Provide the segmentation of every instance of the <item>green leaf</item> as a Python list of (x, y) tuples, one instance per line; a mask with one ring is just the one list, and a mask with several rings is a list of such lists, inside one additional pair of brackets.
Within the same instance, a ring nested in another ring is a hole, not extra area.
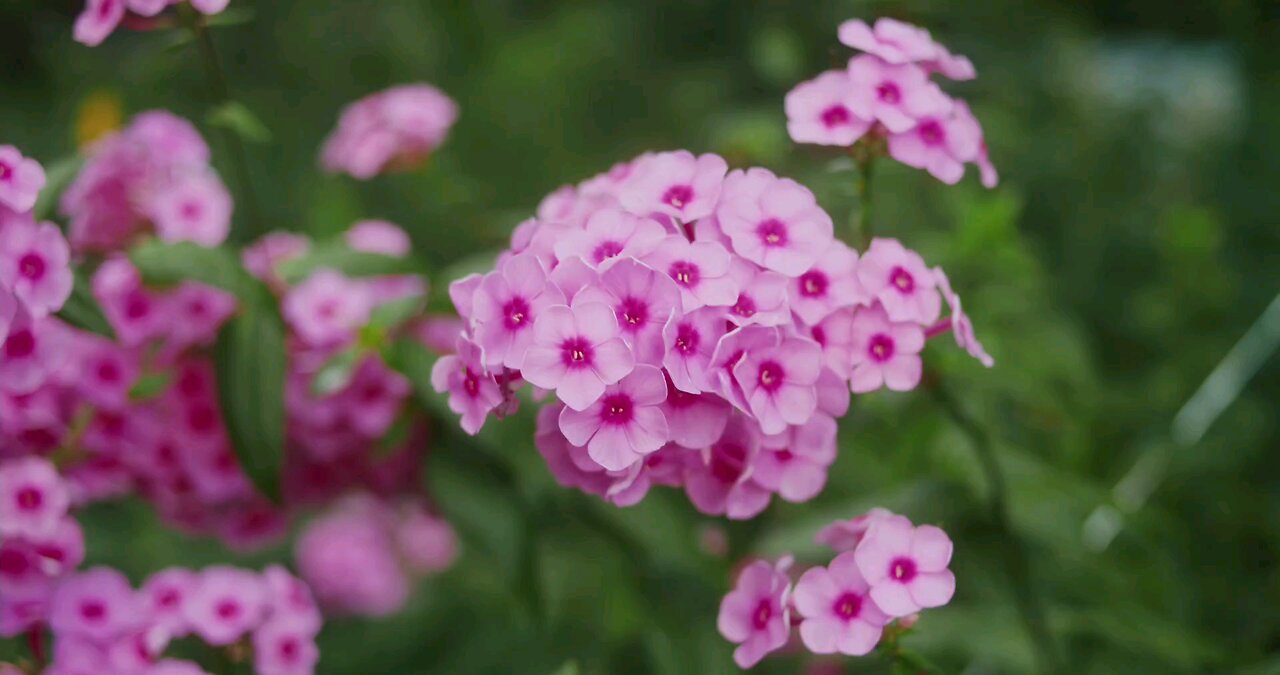
[(286, 283), (293, 284), (304, 280), (315, 271), (321, 269), (333, 269), (349, 277), (361, 277), (414, 274), (420, 274), (424, 269), (424, 265), (412, 256), (396, 257), (353, 250), (340, 241), (318, 245), (306, 255), (283, 262), (279, 265), (278, 273)]
[(241, 312), (224, 326), (219, 335), (214, 354), (220, 402), (225, 423), (237, 457), (253, 484), (266, 496), (274, 501), (280, 499), (280, 478), (284, 460), (285, 426), (284, 390), (286, 366), (285, 331), (282, 320), (265, 297), (265, 291), (243, 304)]
[(208, 112), (207, 121), (210, 125), (227, 129), (249, 142), (262, 143), (270, 141), (272, 137), (271, 132), (251, 110), (242, 103), (235, 101), (228, 101)]
[(380, 332), (384, 332), (397, 327), (422, 313), (425, 306), (425, 297), (421, 295), (414, 295), (408, 297), (396, 299), (382, 304), (374, 308), (370, 316), (368, 327)]
[(420, 405), (429, 410), (441, 408), (440, 397), (431, 387), (431, 371), (437, 357), (420, 343), (411, 339), (402, 339), (389, 343), (384, 349), (383, 357), (387, 365), (409, 379), (416, 399)]
[(366, 352), (356, 344), (337, 353), (323, 364), (312, 380), (311, 391), (317, 396), (327, 396), (343, 389), (350, 383), (356, 367), (362, 359)]
[(154, 398), (167, 390), (172, 380), (172, 374), (166, 370), (142, 375), (129, 390), (128, 394), (131, 401), (146, 401)]
[(70, 184), (79, 171), (85, 160), (79, 155), (74, 155), (54, 162), (45, 167), (46, 181), (33, 208), (32, 213), (36, 220), (45, 220), (51, 215), (58, 198), (66, 186)]
[(115, 336), (112, 328), (92, 294), (89, 279), (82, 269), (77, 268), (74, 272), (74, 283), (71, 295), (56, 316), (72, 327), (89, 332), (114, 340)]
[(157, 240), (146, 240), (129, 251), (129, 259), (138, 269), (145, 284), (157, 286), (172, 286), (188, 280), (202, 283), (228, 291), (244, 299), (258, 284), (246, 272), (233, 252), (225, 248), (206, 248), (190, 242), (164, 243)]

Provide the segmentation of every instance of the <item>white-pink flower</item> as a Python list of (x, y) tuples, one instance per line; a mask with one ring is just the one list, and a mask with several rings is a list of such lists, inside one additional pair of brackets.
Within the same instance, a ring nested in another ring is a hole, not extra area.
[(852, 89), (851, 96), (855, 114), (863, 118), (880, 122), (893, 134), (909, 130), (926, 117), (946, 115), (952, 107), (952, 101), (938, 86), (929, 80), (928, 74), (922, 67), (912, 64), (891, 64), (874, 55), (860, 55), (851, 59), (848, 65), (848, 73)]
[(231, 195), (215, 173), (210, 171), (186, 176), (176, 183), (157, 193), (149, 205), (149, 214), (155, 226), (159, 239), (166, 242), (189, 241), (205, 247), (214, 247), (224, 242), (230, 230), (233, 205)]
[(244, 570), (226, 566), (211, 566), (202, 571), (183, 608), (184, 615), (193, 632), (210, 645), (221, 646), (233, 643), (261, 622), (268, 608), (266, 590), (260, 575)]
[(604, 208), (592, 214), (587, 220), (584, 229), (568, 232), (554, 243), (555, 258), (562, 261), (572, 257), (579, 257), (591, 267), (596, 268), (606, 261), (620, 257), (642, 257), (652, 252), (667, 235), (666, 230), (656, 221), (650, 218), (638, 216), (615, 208)]
[(811, 191), (791, 179), (779, 178), (765, 169), (754, 168), (746, 171), (736, 170), (725, 179), (723, 192), (715, 213), (721, 229), (731, 240), (734, 251), (748, 260), (790, 277), (796, 277), (806, 272), (830, 246), (833, 240), (833, 224), (829, 215), (818, 205)]
[(65, 515), (70, 504), (70, 494), (67, 486), (51, 462), (40, 457), (28, 456), (0, 463), (0, 538), (23, 537), (34, 540), (40, 540), (52, 535)]
[(591, 459), (607, 470), (615, 471), (623, 470), (666, 444), (670, 437), (667, 421), (661, 407), (667, 397), (667, 385), (660, 369), (646, 365), (637, 365), (631, 373), (606, 389), (601, 397), (581, 412), (567, 406), (560, 414), (559, 423), (565, 438), (578, 447), (585, 446)]
[(8, 222), (0, 231), (0, 287), (7, 286), (35, 318), (42, 318), (60, 309), (70, 295), (73, 284), (73, 275), (69, 266), (70, 252), (69, 245), (56, 225), (50, 222), (38, 223), (19, 219)]
[(855, 552), (845, 552), (835, 557), (828, 566), (811, 568), (802, 575), (796, 586), (794, 600), (797, 612), (804, 617), (800, 625), (801, 638), (808, 649), (819, 654), (841, 653), (854, 656), (868, 654), (880, 640), (884, 626), (890, 619), (869, 594), (870, 586), (855, 561)]
[(719, 198), (723, 180), (728, 169), (726, 161), (718, 155), (708, 154), (696, 156), (686, 150), (652, 154), (638, 159), (628, 177), (619, 189), (618, 197), (625, 208), (635, 214), (645, 216), (655, 213), (663, 214), (687, 223), (710, 214)]
[(36, 160), (24, 157), (18, 149), (10, 145), (0, 145), (0, 204), (16, 212), (23, 213), (31, 210), (46, 182), (46, 177), (42, 166)]
[(867, 308), (857, 308), (853, 318), (851, 350), (853, 367), (850, 382), (852, 393), (866, 393), (886, 386), (893, 391), (909, 391), (919, 384), (923, 369), (919, 353), (923, 348), (925, 340), (923, 330), (919, 324), (890, 321), (880, 304)]
[(756, 561), (745, 567), (740, 574), (734, 589), (726, 595), (720, 606), (717, 622), (718, 631), (728, 640), (739, 645), (734, 652), (735, 663), (741, 668), (752, 668), (767, 654), (784, 646), (790, 634), (789, 598), (791, 591), (791, 584), (786, 572), (791, 562), (788, 556), (774, 565), (764, 561)]
[(717, 242), (699, 241), (691, 242), (681, 235), (669, 235), (643, 260), (655, 269), (666, 273), (680, 290), (683, 312), (690, 312), (704, 306), (727, 306), (733, 304), (738, 294), (737, 282), (729, 275), (730, 265), (730, 254)]
[(760, 442), (761, 448), (754, 461), (753, 469), (756, 482), (790, 502), (805, 502), (816, 496), (826, 484), (828, 467), (835, 461), (837, 424), (833, 418), (815, 413), (807, 422), (787, 429), (781, 433), (763, 437)]
[(804, 424), (810, 420), (816, 408), (816, 384), (823, 361), (820, 347), (814, 341), (799, 337), (781, 336), (775, 346), (748, 350), (733, 368), (733, 375), (763, 433), (768, 434), (782, 433), (789, 425)]
[(474, 435), (481, 429), (489, 413), (503, 402), (503, 394), (496, 380), (482, 365), (478, 348), (463, 336), (458, 336), (455, 354), (440, 357), (434, 365), (431, 374), (432, 386), (437, 392), (449, 394), (448, 404), (451, 410), (460, 415), (462, 428), (469, 434)]
[(367, 322), (371, 309), (371, 301), (364, 286), (355, 282), (335, 270), (323, 269), (314, 273), (305, 281), (289, 290), (282, 303), (282, 310), (285, 318), (296, 333), (307, 343), (314, 346), (327, 346), (344, 342), (354, 334), (355, 330)]
[(815, 325), (838, 308), (847, 307), (866, 302), (867, 298), (856, 276), (858, 254), (842, 242), (834, 240), (808, 270), (794, 279), (789, 286), (789, 306), (806, 325)]
[(951, 539), (940, 529), (930, 525), (914, 526), (903, 516), (893, 516), (877, 520), (853, 553), (857, 568), (870, 586), (870, 596), (879, 608), (892, 617), (908, 616), (926, 608), (933, 608), (947, 604), (954, 594), (956, 581), (953, 573), (948, 569), (953, 549)]
[(586, 409), (603, 395), (607, 385), (616, 383), (635, 368), (635, 357), (622, 338), (615, 314), (608, 306), (597, 302), (575, 302), (572, 306), (556, 305), (545, 310), (535, 323), (533, 344), (526, 353), (522, 373), (525, 379), (536, 386), (555, 390), (558, 397), (569, 407), (580, 411)]
[(788, 121), (787, 129), (794, 142), (834, 146), (851, 146), (871, 128), (872, 122), (857, 116), (853, 111), (852, 88), (846, 71), (827, 71), (812, 80), (801, 82), (786, 95), (784, 105)]
[(906, 248), (896, 239), (876, 238), (859, 261), (857, 272), (858, 279), (867, 294), (880, 302), (889, 318), (895, 321), (908, 321), (928, 326), (937, 320), (940, 315), (942, 302), (937, 291), (937, 281), (918, 253)]

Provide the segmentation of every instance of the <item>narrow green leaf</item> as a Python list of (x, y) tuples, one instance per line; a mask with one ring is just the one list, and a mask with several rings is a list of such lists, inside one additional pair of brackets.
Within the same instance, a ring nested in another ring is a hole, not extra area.
[(114, 341), (115, 336), (112, 328), (92, 294), (89, 279), (82, 269), (76, 269), (72, 292), (62, 309), (57, 314), (58, 318), (75, 328), (100, 335)]
[(207, 121), (210, 125), (227, 129), (249, 142), (262, 143), (270, 141), (272, 137), (271, 132), (251, 110), (243, 104), (236, 101), (228, 101), (208, 112)]
[(167, 390), (172, 380), (172, 374), (166, 371), (143, 374), (130, 389), (128, 394), (131, 401), (146, 401), (154, 398)]
[(286, 366), (285, 329), (279, 315), (262, 296), (264, 291), (243, 304), (241, 312), (224, 326), (220, 333), (214, 352), (220, 402), (225, 422), (237, 457), (253, 484), (266, 496), (274, 501), (280, 499), (280, 478), (284, 460), (285, 426), (284, 390)]
[(366, 352), (358, 346), (354, 345), (332, 356), (320, 369), (313, 378), (311, 388), (314, 395), (323, 397), (337, 392), (343, 389), (350, 383), (356, 367)]
[(129, 258), (138, 269), (145, 283), (158, 286), (170, 286), (189, 280), (199, 282), (225, 290), (243, 298), (255, 284), (232, 251), (224, 248), (206, 248), (190, 242), (164, 243), (157, 240), (147, 240), (129, 250)]
[(368, 324), (370, 328), (383, 332), (397, 327), (422, 313), (425, 306), (425, 297), (421, 295), (414, 295), (384, 303), (373, 309)]
[(321, 269), (333, 269), (349, 277), (362, 277), (409, 274), (421, 274), (425, 266), (412, 256), (404, 257), (396, 257), (353, 250), (340, 241), (318, 245), (306, 255), (281, 263), (277, 271), (283, 280), (291, 284), (304, 280), (315, 271)]
[(44, 220), (52, 215), (54, 206), (62, 192), (71, 182), (78, 173), (84, 161), (83, 157), (77, 154), (54, 162), (45, 167), (46, 181), (33, 208), (32, 213), (36, 220)]

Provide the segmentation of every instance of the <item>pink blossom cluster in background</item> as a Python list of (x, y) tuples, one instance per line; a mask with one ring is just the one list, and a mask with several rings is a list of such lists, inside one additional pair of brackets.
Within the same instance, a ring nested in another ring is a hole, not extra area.
[(941, 529), (928, 525), (915, 526), (906, 518), (883, 509), (874, 509), (865, 515), (829, 525), (816, 535), (818, 540), (838, 553), (827, 565), (810, 567), (793, 583), (790, 573), (792, 556), (785, 556), (775, 564), (759, 560), (744, 567), (733, 590), (722, 601), (717, 624), (722, 635), (737, 646), (733, 659), (742, 668), (751, 668), (769, 653), (785, 647), (792, 638), (792, 628), (797, 626), (801, 645), (813, 653), (858, 656), (870, 653), (880, 641), (887, 626), (896, 621), (904, 630), (915, 623), (921, 610), (943, 606), (952, 600), (956, 580), (949, 568), (953, 544)]
[[(821, 490), (836, 453), (836, 419), (848, 410), (851, 391), (860, 394), (880, 389), (909, 390), (920, 384), (925, 337), (950, 331), (953, 324), (971, 328), (940, 272), (894, 239), (876, 239), (862, 255), (834, 238), (832, 220), (805, 186), (761, 168), (731, 171), (720, 156), (679, 151), (646, 154), (575, 186), (566, 186), (543, 200), (536, 217), (520, 224), (492, 272), (454, 281), (449, 292), (466, 325), (454, 354), (440, 359), (432, 376), (435, 389), (446, 393), (466, 432), (477, 433), (490, 413), (505, 414), (516, 405), (515, 391), (526, 382), (555, 398), (539, 413), (536, 443), (558, 481), (624, 506), (638, 502), (653, 485), (682, 487), (700, 512), (749, 519), (764, 509), (775, 493), (788, 502), (807, 501)], [(989, 364), (989, 360), (968, 329), (958, 343)]]
[[(84, 9), (76, 19), (73, 30), (75, 40), (87, 46), (98, 46), (122, 24), (127, 25), (132, 21), (145, 25), (143, 20), (158, 16), (169, 6), (181, 4), (187, 0), (86, 0)], [(229, 0), (189, 0), (190, 4), (195, 10), (205, 15), (214, 15), (223, 12), (229, 4)]]
[(396, 86), (373, 94), (350, 104), (343, 110), (337, 126), (325, 142), (321, 157), (323, 167), (330, 173), (346, 173), (357, 179), (366, 180), (386, 171), (411, 168), (423, 162), (431, 152), (443, 142), (458, 116), (458, 106), (446, 95), (431, 85), (418, 83)]
[(838, 29), (840, 42), (863, 53), (851, 58), (846, 69), (828, 71), (795, 87), (786, 97), (785, 107), (790, 135), (795, 142), (835, 146), (851, 146), (863, 139), (886, 139), (888, 155), (908, 166), (925, 170), (944, 183), (955, 184), (963, 177), (966, 163), (978, 166), (983, 186), (994, 187), (999, 177), (990, 161), (980, 125), (965, 101), (948, 96), (929, 76), (935, 73), (954, 80), (971, 80), (977, 76), (972, 63), (965, 57), (953, 54), (932, 38), (927, 30), (892, 18), (880, 18), (872, 25), (857, 19), (844, 22)]

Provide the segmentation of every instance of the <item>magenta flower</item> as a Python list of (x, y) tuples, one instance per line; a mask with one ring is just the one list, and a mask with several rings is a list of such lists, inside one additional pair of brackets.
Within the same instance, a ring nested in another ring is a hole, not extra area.
[(836, 423), (833, 418), (816, 413), (807, 423), (791, 427), (779, 434), (763, 437), (760, 442), (761, 448), (753, 463), (753, 474), (756, 482), (790, 502), (805, 502), (816, 496), (825, 486), (828, 468), (836, 459)]
[(359, 180), (367, 180), (386, 170), (415, 167), (443, 142), (458, 115), (458, 107), (450, 98), (427, 83), (398, 86), (373, 94), (351, 104), (343, 110), (337, 127), (324, 143), (321, 160), (324, 168), (331, 173), (344, 172)]
[(161, 627), (172, 637), (181, 637), (190, 633), (190, 628), (185, 615), (185, 606), (200, 577), (186, 568), (169, 568), (152, 574), (142, 585), (139, 594), (143, 609), (155, 624)]
[(351, 338), (356, 330), (367, 322), (371, 308), (371, 298), (367, 297), (365, 287), (332, 270), (324, 269), (314, 273), (305, 281), (289, 290), (282, 301), (282, 312), (292, 328), (304, 341), (313, 346), (326, 346), (343, 343)]
[(666, 351), (662, 364), (676, 389), (695, 394), (716, 389), (718, 384), (709, 373), (710, 364), (717, 344), (726, 331), (723, 313), (715, 309), (705, 308), (682, 315), (673, 314), (663, 328), (663, 338)]
[(730, 274), (739, 289), (738, 297), (729, 308), (727, 319), (738, 326), (758, 325), (765, 326), (775, 326), (791, 324), (793, 320), (787, 301), (789, 279), (781, 274), (768, 270), (762, 270), (742, 259), (735, 258), (731, 263)]
[(9, 289), (0, 284), (0, 345), (2, 345), (9, 333), (10, 326), (18, 309), (18, 299), (13, 295)]
[[(847, 381), (852, 371), (852, 353), (853, 329), (855, 310), (847, 306), (833, 311), (810, 329), (810, 334), (813, 339), (822, 349), (825, 366), (841, 379)], [(845, 388), (842, 384), (841, 389)]]
[(963, 177), (965, 163), (977, 161), (981, 139), (981, 129), (966, 107), (954, 106), (949, 115), (942, 117), (927, 117), (920, 119), (916, 127), (903, 132), (891, 134), (888, 140), (888, 150), (891, 157), (909, 166), (925, 170), (944, 183), (955, 184)]
[(54, 632), (60, 635), (81, 636), (101, 643), (122, 635), (141, 624), (145, 618), (127, 579), (118, 571), (103, 567), (96, 567), (72, 576), (60, 582), (50, 601), (49, 612), (49, 623)]
[(202, 571), (183, 608), (184, 614), (192, 631), (208, 644), (216, 646), (228, 645), (236, 641), (261, 622), (267, 610), (267, 596), (265, 587), (260, 576), (248, 571), (226, 566), (211, 566)]
[(734, 652), (735, 663), (741, 668), (752, 668), (767, 654), (784, 646), (790, 634), (789, 597), (791, 593), (791, 584), (786, 572), (791, 562), (788, 557), (774, 565), (762, 560), (751, 563), (743, 569), (733, 590), (725, 596), (720, 606), (717, 622), (718, 631), (728, 640), (739, 645)]
[(40, 540), (50, 536), (56, 531), (70, 504), (70, 496), (68, 488), (52, 463), (40, 457), (28, 456), (9, 460), (0, 465), (0, 538), (24, 537), (34, 540)]
[(552, 403), (539, 410), (534, 437), (535, 445), (546, 462), (549, 470), (556, 482), (565, 487), (576, 488), (588, 493), (604, 496), (613, 479), (598, 465), (583, 467), (575, 460), (575, 450), (580, 451), (565, 438), (559, 427), (559, 418), (566, 407), (557, 403)]
[(635, 368), (635, 357), (622, 339), (616, 316), (608, 306), (600, 303), (576, 302), (571, 307), (562, 305), (550, 307), (541, 314), (535, 323), (533, 344), (526, 353), (522, 371), (523, 377), (533, 385), (554, 391), (569, 408), (580, 411), (585, 410), (603, 395), (607, 385), (615, 384)]
[(404, 257), (411, 253), (412, 243), (407, 233), (400, 227), (390, 222), (379, 220), (363, 220), (353, 224), (344, 234), (344, 239), (348, 246), (353, 250), (395, 257)]
[(868, 301), (855, 273), (858, 260), (858, 254), (840, 241), (833, 241), (808, 270), (794, 279), (788, 289), (789, 306), (805, 324), (815, 325), (838, 308), (853, 306)]
[(373, 617), (387, 616), (399, 610), (407, 600), (410, 592), (409, 582), (399, 564), (393, 539), (389, 530), (389, 515), (382, 504), (369, 498), (359, 497), (342, 502), (328, 513), (312, 520), (297, 539), (295, 549), (298, 571), (311, 588), (320, 603), (327, 611)]
[(681, 391), (669, 382), (667, 398), (662, 408), (663, 413), (667, 420), (672, 442), (686, 448), (700, 449), (708, 447), (721, 437), (732, 412), (731, 404), (714, 394), (694, 394)]
[(123, 18), (126, 10), (125, 5), (125, 0), (87, 0), (85, 8), (75, 21), (73, 33), (76, 41), (91, 47), (101, 44), (115, 29)]
[(230, 230), (233, 205), (231, 195), (215, 173), (208, 172), (188, 175), (175, 184), (157, 193), (149, 206), (149, 214), (155, 226), (158, 238), (166, 242), (190, 241), (205, 247), (214, 247), (224, 242)]
[(733, 368), (733, 375), (763, 433), (776, 434), (783, 432), (788, 425), (798, 425), (808, 422), (816, 409), (816, 386), (823, 360), (820, 347), (814, 341), (799, 337), (785, 336), (773, 347), (748, 350)]
[(666, 381), (660, 369), (646, 365), (637, 365), (631, 373), (606, 389), (600, 398), (580, 412), (568, 406), (560, 413), (559, 424), (565, 438), (578, 447), (586, 446), (591, 459), (607, 470), (618, 471), (627, 468), (648, 454), (656, 451), (669, 441), (668, 424), (661, 407), (667, 397)]
[(666, 273), (680, 290), (683, 312), (690, 312), (704, 306), (727, 306), (733, 304), (738, 294), (736, 283), (729, 275), (730, 265), (730, 254), (717, 242), (697, 241), (691, 242), (682, 236), (673, 235), (665, 238), (644, 261), (655, 269)]
[(554, 247), (556, 258), (562, 261), (572, 257), (579, 257), (591, 267), (596, 268), (606, 261), (620, 257), (642, 257), (654, 250), (667, 234), (666, 230), (656, 221), (650, 218), (637, 216), (615, 208), (606, 208), (595, 212), (587, 220), (584, 229), (571, 231), (555, 242)]
[(48, 222), (37, 224), (32, 221), (15, 220), (8, 223), (0, 232), (0, 286), (7, 286), (35, 318), (41, 318), (60, 309), (70, 295), (73, 284), (73, 275), (69, 266), (70, 250), (57, 225)]
[(845, 552), (835, 557), (827, 567), (814, 567), (806, 571), (797, 582), (794, 597), (796, 611), (805, 618), (800, 624), (800, 636), (808, 649), (819, 654), (841, 653), (858, 657), (869, 653), (879, 641), (884, 627), (891, 620), (869, 594), (870, 586), (860, 571), (853, 552)]
[(255, 629), (252, 636), (254, 668), (257, 675), (312, 675), (319, 658), (319, 651), (316, 644), (314, 633), (304, 626), (285, 618), (273, 618)]
[(28, 394), (39, 388), (50, 374), (61, 364), (60, 351), (57, 344), (58, 328), (47, 321), (35, 321), (20, 303), (10, 325), (8, 334), (0, 349), (0, 390), (15, 394)]
[(922, 374), (922, 361), (918, 353), (923, 349), (925, 339), (923, 330), (918, 324), (894, 322), (887, 317), (881, 305), (877, 304), (869, 308), (858, 308), (855, 312), (852, 330), (853, 336), (851, 347), (853, 368), (850, 381), (850, 389), (857, 394), (870, 392), (885, 386), (894, 391), (909, 391), (919, 384)]
[(695, 156), (688, 151), (680, 150), (649, 155), (638, 159), (617, 195), (624, 208), (635, 214), (645, 216), (654, 213), (664, 214), (685, 223), (707, 216), (715, 208), (728, 167), (724, 159), (714, 153)]
[(633, 258), (620, 258), (600, 273), (598, 283), (583, 290), (575, 299), (584, 302), (599, 302), (610, 306), (617, 317), (623, 339), (631, 348), (638, 362), (657, 365), (662, 363), (664, 355), (663, 328), (674, 312), (678, 312), (681, 305), (680, 291), (670, 278)]
[(851, 95), (855, 113), (864, 119), (880, 121), (890, 133), (901, 133), (914, 127), (920, 119), (948, 114), (953, 102), (928, 77), (927, 71), (913, 64), (890, 64), (873, 55), (861, 55), (849, 60), (848, 73), (852, 87)]
[(155, 663), (147, 673), (147, 675), (210, 675), (194, 662), (174, 659), (161, 659)]
[(786, 95), (784, 106), (788, 120), (787, 129), (794, 142), (834, 146), (851, 146), (871, 129), (872, 123), (857, 116), (853, 111), (852, 86), (846, 71), (826, 71), (813, 80), (800, 83)]
[(212, 344), (216, 338), (218, 330), (235, 312), (237, 305), (236, 297), (226, 291), (194, 282), (183, 282), (169, 294), (167, 306), (175, 320), (170, 327), (170, 345), (178, 350), (191, 346), (204, 346)]
[(948, 305), (950, 311), (949, 324), (957, 345), (986, 367), (990, 368), (994, 366), (994, 360), (985, 350), (976, 337), (972, 322), (962, 309), (960, 297), (952, 290), (947, 277), (940, 267), (936, 267), (932, 270), (936, 278), (939, 289)]
[(437, 360), (432, 369), (431, 376), (432, 386), (437, 392), (449, 394), (448, 404), (451, 410), (460, 415), (462, 428), (469, 434), (474, 435), (481, 429), (489, 413), (504, 401), (500, 386), (480, 362), (480, 350), (463, 336), (458, 336), (456, 344), (456, 354), (443, 356)]
[(731, 240), (734, 251), (744, 258), (789, 277), (797, 277), (806, 272), (830, 246), (833, 240), (833, 224), (829, 215), (818, 205), (811, 191), (791, 179), (777, 177), (765, 169), (754, 168), (747, 171), (735, 170), (725, 179), (723, 193), (715, 213), (721, 229)]
[(730, 420), (721, 438), (701, 453), (700, 460), (685, 469), (685, 490), (690, 500), (699, 511), (708, 515), (726, 515), (729, 519), (742, 520), (749, 519), (760, 513), (769, 503), (771, 493), (754, 480), (751, 467), (759, 446), (758, 433), (744, 416), (734, 415)]
[(948, 568), (952, 553), (952, 542), (942, 529), (928, 525), (915, 527), (904, 517), (894, 516), (878, 520), (868, 532), (853, 554), (857, 568), (870, 586), (870, 596), (879, 608), (891, 617), (905, 617), (923, 609), (942, 606), (950, 602), (955, 590), (955, 576)]
[(342, 405), (346, 410), (347, 419), (354, 431), (370, 439), (380, 439), (385, 435), (400, 414), (404, 403), (412, 391), (412, 384), (406, 377), (386, 366), (381, 359), (372, 356), (364, 359), (355, 369), (348, 387), (342, 393)]
[(0, 204), (18, 213), (24, 213), (31, 210), (46, 182), (46, 177), (42, 166), (36, 160), (24, 157), (18, 149), (9, 145), (0, 145)]
[(89, 403), (101, 409), (121, 411), (129, 405), (129, 392), (141, 373), (141, 368), (135, 355), (107, 340), (87, 335), (77, 336), (79, 344), (76, 350), (83, 355), (80, 372), (75, 384), (78, 393)]
[(905, 248), (897, 239), (875, 238), (860, 260), (857, 270), (858, 279), (867, 294), (880, 302), (889, 318), (895, 321), (905, 321), (928, 325), (936, 321), (941, 313), (941, 299), (936, 289), (937, 281), (918, 253)]
[(874, 507), (866, 513), (847, 520), (836, 521), (822, 528), (815, 536), (815, 542), (828, 546), (838, 552), (855, 550), (870, 528), (881, 519), (895, 515), (892, 511), (879, 507)]

